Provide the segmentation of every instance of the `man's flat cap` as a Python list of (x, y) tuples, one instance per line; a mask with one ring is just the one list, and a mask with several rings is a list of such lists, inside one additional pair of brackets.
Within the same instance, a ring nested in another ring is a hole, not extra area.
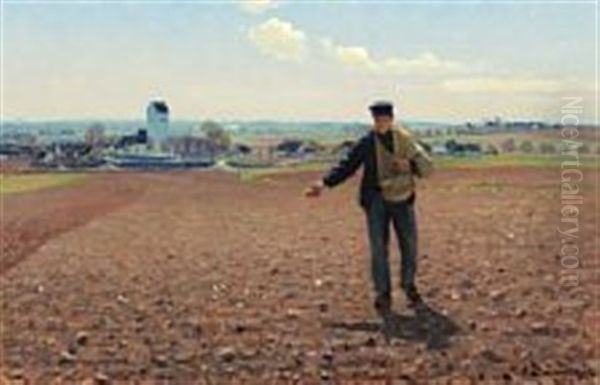
[(372, 114), (373, 115), (377, 116), (378, 115), (384, 115), (393, 116), (394, 108), (393, 104), (391, 102), (387, 101), (377, 101), (375, 102), (369, 106), (369, 108)]

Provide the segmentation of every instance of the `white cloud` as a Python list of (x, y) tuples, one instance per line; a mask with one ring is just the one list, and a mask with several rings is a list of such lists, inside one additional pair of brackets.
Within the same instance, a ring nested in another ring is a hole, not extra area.
[(459, 62), (445, 59), (442, 59), (433, 53), (429, 52), (425, 52), (413, 58), (400, 58), (392, 57), (384, 61), (382, 65), (385, 69), (395, 73), (408, 74), (422, 73), (431, 74), (443, 74), (464, 72), (467, 70), (467, 66)]
[(442, 86), (446, 91), (460, 93), (476, 93), (480, 92), (485, 93), (552, 93), (560, 91), (563, 87), (563, 83), (559, 81), (551, 79), (520, 77), (472, 77), (448, 79), (442, 82)]
[(259, 14), (274, 8), (278, 6), (274, 0), (241, 0), (239, 3), (241, 9), (246, 12), (254, 14)]
[(376, 72), (383, 73), (406, 74), (437, 74), (460, 73), (466, 71), (466, 66), (458, 62), (449, 60), (445, 60), (430, 52), (424, 52), (412, 58), (406, 58), (390, 57), (381, 60), (377, 60), (373, 58), (366, 47), (358, 46), (347, 46), (336, 44), (331, 39), (322, 39), (321, 44), (327, 53), (343, 65), (351, 67), (367, 69)]
[(281, 60), (299, 60), (304, 56), (306, 49), (306, 37), (304, 32), (296, 28), (289, 22), (281, 20), (277, 18), (271, 18), (265, 22), (248, 30), (248, 37), (251, 42), (255, 44), (262, 53), (269, 55)]
[(329, 39), (322, 39), (321, 43), (328, 53), (332, 55), (341, 63), (350, 67), (363, 68), (373, 70), (377, 70), (378, 64), (374, 61), (365, 47), (357, 46), (348, 46), (336, 45)]

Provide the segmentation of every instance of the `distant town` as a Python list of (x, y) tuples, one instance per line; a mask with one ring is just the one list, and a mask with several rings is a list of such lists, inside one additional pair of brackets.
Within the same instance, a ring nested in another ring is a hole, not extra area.
[[(3, 168), (68, 170), (73, 169), (112, 169), (116, 170), (139, 169), (186, 169), (215, 167), (236, 168), (252, 168), (271, 167), (308, 162), (330, 162), (344, 156), (358, 137), (368, 130), (368, 125), (362, 123), (302, 122), (282, 123), (266, 121), (242, 122), (219, 122), (208, 120), (201, 123), (189, 122), (173, 122), (167, 102), (163, 100), (153, 100), (146, 107), (145, 124), (102, 122), (81, 123), (65, 122), (38, 123), (4, 122), (2, 126), (0, 152)], [(434, 155), (448, 157), (473, 157), (514, 153), (549, 155), (558, 153), (559, 131), (563, 125), (532, 120), (512, 121), (498, 118), (457, 124), (402, 122), (413, 133), (425, 149)], [(592, 141), (583, 143), (579, 149), (581, 154), (600, 154), (600, 146)], [(581, 127), (593, 134), (595, 127)]]

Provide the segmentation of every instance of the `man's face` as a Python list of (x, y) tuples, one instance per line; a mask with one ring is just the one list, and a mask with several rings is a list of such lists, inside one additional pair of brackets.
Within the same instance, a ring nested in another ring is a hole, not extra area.
[(392, 116), (384, 115), (374, 115), (373, 118), (374, 126), (374, 130), (379, 133), (384, 133), (392, 127), (394, 122), (394, 118)]

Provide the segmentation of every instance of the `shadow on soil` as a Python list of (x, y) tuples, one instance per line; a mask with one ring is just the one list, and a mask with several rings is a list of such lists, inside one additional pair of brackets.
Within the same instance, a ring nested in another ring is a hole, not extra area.
[(381, 314), (383, 322), (377, 321), (338, 322), (327, 325), (332, 328), (363, 332), (381, 332), (388, 342), (393, 338), (419, 342), (425, 342), (428, 349), (432, 350), (448, 348), (450, 344), (450, 337), (458, 333), (460, 329), (454, 321), (431, 307), (422, 301), (414, 310), (414, 315), (402, 315), (392, 310), (386, 312)]

